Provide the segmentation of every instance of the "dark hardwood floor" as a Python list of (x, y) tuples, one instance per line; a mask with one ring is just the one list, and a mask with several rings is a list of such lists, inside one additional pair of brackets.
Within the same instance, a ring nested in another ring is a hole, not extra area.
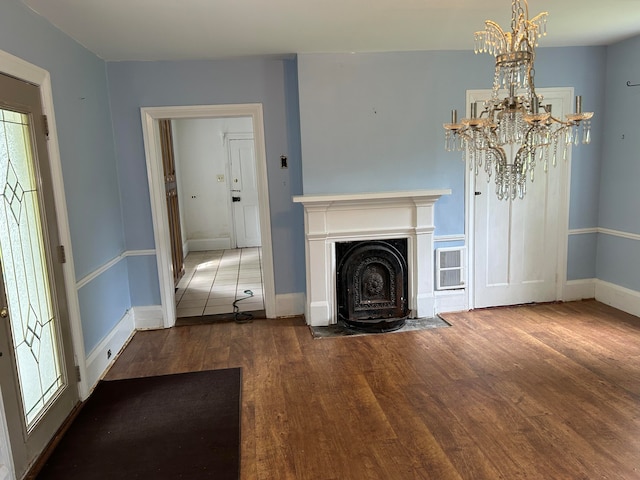
[(111, 379), (241, 366), (243, 370), (242, 449), (242, 479), (320, 479), (325, 480), (404, 479), (506, 479), (640, 479), (640, 320), (592, 300), (572, 303), (490, 309), (443, 315), (453, 327), (413, 332), (337, 338), (313, 339), (302, 318), (254, 321), (246, 324), (224, 323), (178, 327), (166, 330), (137, 332), (106, 376)]

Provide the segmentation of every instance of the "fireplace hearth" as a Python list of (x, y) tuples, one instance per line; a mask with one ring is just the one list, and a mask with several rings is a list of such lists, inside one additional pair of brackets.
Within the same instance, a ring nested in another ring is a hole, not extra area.
[[(431, 318), (434, 314), (433, 234), (434, 230), (434, 204), (441, 195), (451, 194), (450, 190), (419, 190), (409, 191), (347, 194), (302, 195), (293, 198), (294, 202), (303, 204), (305, 216), (306, 262), (306, 283), (307, 287), (305, 317), (310, 326), (326, 326), (338, 323), (337, 275), (336, 245), (345, 242), (403, 239), (407, 242), (405, 259), (408, 282), (402, 294), (407, 301), (408, 317), (413, 318)], [(384, 275), (374, 269), (370, 271), (368, 289), (370, 300), (382, 303), (382, 293), (377, 293)]]
[(383, 332), (396, 330), (402, 327), (409, 314), (407, 295), (408, 291), (407, 238), (399, 239), (341, 242), (335, 243), (336, 267), (336, 291), (338, 322), (347, 328), (370, 332)]

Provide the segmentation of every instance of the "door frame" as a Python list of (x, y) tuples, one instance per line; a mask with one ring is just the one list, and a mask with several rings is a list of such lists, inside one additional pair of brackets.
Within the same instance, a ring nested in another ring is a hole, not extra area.
[[(556, 300), (562, 300), (564, 293), (564, 287), (566, 283), (567, 269), (570, 197), (572, 146), (568, 148), (566, 162), (559, 158), (556, 167), (550, 167), (548, 174), (560, 175), (561, 196), (558, 200), (558, 224), (556, 244), (557, 248), (556, 283)], [(465, 178), (465, 229), (467, 241), (466, 256), (467, 273), (466, 284), (467, 305), (469, 309), (475, 309), (475, 214), (475, 183), (477, 179), (473, 170), (469, 168), (469, 159), (467, 155), (465, 162), (466, 173)], [(564, 104), (570, 107), (574, 94), (574, 87), (537, 88), (536, 92), (545, 96), (561, 97)], [(491, 89), (474, 89), (466, 91), (466, 117), (470, 116), (470, 107), (471, 103), (487, 97), (491, 93)], [(518, 199), (514, 201), (522, 201)]]
[(153, 225), (164, 328), (172, 327), (176, 321), (175, 294), (171, 271), (171, 259), (166, 204), (164, 196), (162, 162), (160, 151), (158, 120), (162, 118), (178, 119), (238, 117), (251, 117), (253, 126), (260, 207), (260, 222), (263, 256), (264, 292), (266, 318), (275, 318), (275, 289), (268, 186), (266, 152), (262, 103), (248, 104), (208, 105), (153, 107), (141, 107), (141, 114)]
[[(47, 146), (56, 214), (59, 239), (65, 250), (66, 262), (62, 266), (66, 290), (69, 326), (71, 330), (72, 345), (66, 345), (65, 348), (72, 348), (81, 379), (77, 384), (80, 401), (85, 400), (89, 393), (89, 386), (86, 379), (86, 361), (74, 264), (68, 214), (64, 186), (55, 115), (54, 111), (52, 86), (49, 72), (7, 52), (0, 50), (0, 72), (35, 85), (39, 88), (41, 97), (43, 113), (47, 116), (49, 131)], [(0, 418), (0, 440), (6, 440), (8, 451), (0, 450), (0, 463), (6, 462), (11, 468), (11, 473), (15, 475), (15, 470), (9, 442), (8, 432), (1, 427), (5, 426), (5, 418)], [(75, 382), (75, 372), (66, 372), (71, 382)], [(0, 405), (0, 416), (4, 417), (4, 406)], [(8, 454), (8, 458), (3, 457)]]

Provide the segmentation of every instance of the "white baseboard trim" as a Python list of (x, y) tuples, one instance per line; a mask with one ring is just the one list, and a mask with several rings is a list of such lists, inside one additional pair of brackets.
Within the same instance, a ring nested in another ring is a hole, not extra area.
[[(113, 362), (118, 354), (135, 331), (134, 318), (132, 310), (128, 310), (119, 322), (111, 331), (89, 354), (86, 359), (85, 382), (87, 386), (87, 397)], [(107, 354), (110, 350), (111, 354)]]
[(633, 315), (640, 316), (640, 292), (629, 289), (607, 282), (600, 280), (596, 280), (595, 289), (595, 296), (596, 300)]
[(287, 294), (282, 294), (276, 295), (276, 316), (280, 317), (304, 315), (305, 311), (305, 301), (306, 295), (303, 293), (291, 293)]
[(573, 301), (585, 299), (591, 299), (596, 297), (596, 285), (597, 279), (593, 278), (586, 279), (572, 280), (565, 282), (563, 287), (562, 300), (565, 301)]
[(451, 290), (435, 291), (435, 314), (441, 313), (461, 311), (465, 311), (469, 310), (469, 306), (467, 302), (467, 295), (466, 290), (462, 289), (458, 290)]
[(164, 328), (164, 320), (162, 306), (160, 305), (156, 305), (152, 306), (143, 306), (133, 307), (131, 309), (134, 321), (135, 330), (157, 329)]
[(188, 252), (201, 251), (231, 249), (231, 242), (230, 238), (215, 238), (213, 239), (195, 239), (187, 240)]

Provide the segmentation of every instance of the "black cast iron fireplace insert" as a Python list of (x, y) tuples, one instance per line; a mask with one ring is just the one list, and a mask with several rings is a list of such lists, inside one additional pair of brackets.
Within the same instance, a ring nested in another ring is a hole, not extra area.
[(409, 314), (408, 299), (407, 238), (400, 239), (354, 241), (335, 243), (336, 263), (336, 279), (338, 322), (348, 328), (373, 332), (382, 332), (395, 330), (403, 326)]

